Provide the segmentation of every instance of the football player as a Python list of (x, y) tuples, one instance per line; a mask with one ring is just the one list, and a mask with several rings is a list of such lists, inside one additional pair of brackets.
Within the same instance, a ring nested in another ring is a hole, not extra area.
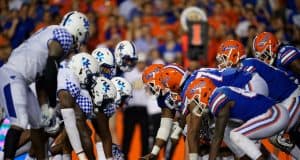
[[(103, 109), (103, 111), (107, 117), (111, 118), (114, 114), (117, 108), (121, 107), (128, 102), (132, 95), (132, 87), (130, 83), (125, 79), (121, 77), (113, 77), (111, 80), (111, 81), (114, 85), (116, 89), (117, 93), (114, 103), (114, 105), (112, 105), (109, 107)], [(120, 148), (116, 143), (116, 140), (112, 140), (113, 144), (112, 150), (112, 154), (114, 159), (120, 160), (124, 159), (124, 156)], [(96, 147), (98, 159), (105, 159), (105, 153), (103, 149), (103, 145), (101, 140), (99, 136), (97, 134), (96, 139)], [(115, 134), (112, 132), (116, 130), (114, 129), (110, 129), (111, 134)]]
[[(198, 141), (195, 141), (194, 137), (195, 138), (199, 139), (199, 130), (205, 128), (205, 127), (200, 126), (204, 123), (201, 122), (203, 118), (208, 118), (210, 117), (205, 117), (198, 114), (199, 108), (192, 106), (189, 107), (185, 104), (189, 101), (185, 98), (185, 94), (189, 84), (196, 80), (198, 78), (205, 77), (213, 81), (214, 85), (218, 87), (227, 86), (232, 86), (249, 90), (259, 93), (263, 95), (267, 95), (268, 91), (266, 83), (263, 79), (256, 74), (250, 74), (247, 72), (237, 69), (231, 68), (220, 70), (212, 68), (203, 68), (193, 72), (186, 82), (181, 92), (181, 96), (183, 99), (184, 104), (180, 109), (185, 116), (189, 115), (191, 119), (188, 124), (188, 137), (193, 137), (192, 139), (188, 139), (190, 150), (189, 150), (192, 155), (195, 155), (197, 152)], [(226, 136), (228, 136), (224, 138), (224, 141), (230, 149), (234, 152), (236, 157), (240, 158), (246, 155), (242, 152), (236, 149), (232, 145), (229, 139), (229, 134), (230, 133), (226, 132)], [(230, 131), (229, 125), (226, 129)], [(207, 124), (204, 124), (207, 128), (208, 130)]]
[(107, 48), (99, 47), (101, 48), (97, 48), (92, 52), (92, 56), (95, 57), (99, 64), (99, 68), (100, 76), (104, 76), (105, 78), (112, 79), (112, 78), (115, 74), (116, 71), (114, 70), (116, 69), (115, 60), (113, 53)]
[(117, 95), (117, 92), (115, 87), (113, 83), (108, 79), (104, 77), (97, 77), (95, 81), (95, 85), (91, 88), (90, 92), (93, 99), (94, 105), (94, 116), (91, 120), (96, 132), (99, 136), (100, 137), (103, 144), (103, 148), (105, 155), (106, 159), (111, 160), (113, 159), (112, 146), (113, 146), (112, 141), (111, 133), (109, 129), (109, 121), (108, 121), (110, 117), (114, 112), (115, 110), (114, 101)]
[(79, 159), (95, 159), (93, 152), (91, 139), (90, 138), (90, 131), (86, 124), (86, 119), (92, 116), (93, 106), (92, 100), (87, 89), (94, 85), (92, 79), (94, 75), (98, 74), (99, 68), (98, 63), (94, 57), (87, 53), (79, 53), (73, 56), (72, 56), (69, 62), (63, 61), (60, 65), (57, 81), (58, 82), (57, 93), (58, 98), (61, 109), (61, 113), (64, 121), (65, 129), (72, 147), (77, 155)]
[(119, 42), (116, 46), (114, 51), (115, 61), (117, 66), (120, 70), (124, 72), (128, 72), (132, 70), (135, 66), (137, 63), (138, 57), (136, 52), (136, 48), (133, 42), (127, 41), (126, 40)]
[[(51, 119), (53, 111), (49, 110), (47, 94), (41, 86), (37, 85), (38, 101), (28, 86), (41, 76), (48, 59), (52, 59), (59, 60), (64, 59), (66, 55), (75, 48), (76, 45), (82, 43), (87, 39), (89, 27), (88, 19), (82, 14), (78, 12), (69, 12), (64, 18), (60, 26), (56, 25), (52, 25), (44, 28), (33, 34), (30, 38), (23, 42), (20, 46), (13, 50), (8, 62), (1, 67), (0, 72), (1, 78), (0, 87), (1, 106), (5, 106), (7, 114), (10, 118), (12, 125), (7, 134), (5, 142), (5, 159), (13, 159), (16, 151), (17, 145), (23, 130), (30, 124), (31, 128), (32, 143), (38, 159), (45, 159), (45, 151), (41, 136), (40, 116), (44, 118), (44, 123)], [(42, 113), (40, 110), (40, 106), (42, 106)]]
[[(117, 90), (117, 94), (116, 98), (114, 102), (115, 106), (115, 110), (118, 108), (122, 108), (123, 106), (128, 104), (128, 102), (132, 96), (132, 85), (125, 79), (121, 77), (113, 77), (111, 80)], [(119, 146), (118, 147), (116, 140), (113, 139), (113, 143), (115, 143), (117, 144), (113, 144), (113, 155), (114, 159), (121, 160), (125, 159), (124, 158), (124, 155)], [(110, 131), (114, 134), (116, 134), (115, 122), (113, 122), (113, 125), (110, 125)], [(111, 118), (110, 120), (116, 121), (115, 120), (115, 116)]]
[[(214, 116), (216, 120), (214, 133), (209, 154), (209, 159), (216, 159), (224, 135), (225, 129), (229, 121), (238, 122), (243, 124), (230, 131), (230, 140), (243, 151), (252, 159), (264, 159), (259, 149), (252, 140), (255, 140), (271, 136), (284, 129), (288, 122), (288, 113), (285, 108), (279, 106), (275, 101), (264, 96), (235, 87), (224, 87), (216, 88), (213, 82), (207, 78), (198, 78), (189, 84), (188, 88), (185, 94), (188, 101), (187, 106), (193, 105), (195, 107), (199, 108), (197, 112), (201, 115), (207, 113), (207, 107)], [(198, 159), (198, 155), (190, 155), (190, 160)]]
[[(299, 104), (298, 100), (300, 94), (299, 89), (297, 84), (287, 76), (286, 72), (284, 72), (267, 64), (260, 60), (255, 58), (249, 58), (239, 57), (240, 53), (244, 52), (244, 48), (242, 44), (235, 40), (227, 40), (220, 45), (217, 56), (217, 60), (220, 68), (227, 67), (235, 67), (239, 65), (241, 69), (245, 70), (251, 73), (256, 73), (260, 76), (266, 81), (268, 88), (268, 96), (277, 102), (280, 102), (281, 106), (285, 107), (289, 112), (290, 119), (287, 127), (285, 131), (288, 132), (295, 125), (299, 118), (300, 114)], [(284, 150), (289, 151), (293, 148), (294, 145), (286, 141), (287, 140), (279, 135), (279, 136), (272, 140), (277, 146)], [(298, 152), (295, 156), (297, 156)]]
[[(262, 32), (255, 37), (253, 41), (253, 44), (254, 56), (259, 59), (288, 73), (288, 75), (295, 79), (297, 84), (298, 82), (299, 84), (300, 72), (300, 50), (294, 46), (290, 44), (286, 44), (279, 42), (275, 35), (269, 32)], [(295, 135), (290, 138), (293, 138), (297, 143), (298, 147), (300, 147), (300, 140), (297, 135), (297, 128), (300, 125), (296, 126), (291, 130), (290, 129), (290, 134)]]
[[(175, 116), (177, 105), (177, 103), (181, 100), (176, 98), (177, 94), (176, 91), (180, 92), (180, 86), (182, 86), (189, 73), (179, 66), (175, 64), (164, 66), (161, 64), (152, 64), (144, 70), (142, 78), (144, 83), (151, 93), (157, 97), (157, 101), (159, 106), (162, 110), (160, 128), (159, 128), (156, 136), (155, 143), (150, 154), (143, 156), (142, 159), (153, 159), (157, 158), (157, 156), (160, 150), (166, 143), (170, 134), (171, 136), (172, 142), (176, 142), (178, 139), (184, 125), (182, 123), (178, 125), (176, 122), (173, 123)], [(172, 88), (174, 92), (170, 92), (170, 90), (163, 86), (161, 77), (167, 78), (170, 82), (168, 87)], [(172, 133), (172, 127), (175, 128)], [(173, 102), (173, 97), (175, 99)]]
[[(131, 71), (136, 64), (138, 57), (137, 59), (136, 51), (134, 43), (127, 41), (121, 41), (116, 45), (114, 55), (106, 48), (98, 48), (93, 51), (92, 55), (96, 58), (99, 63), (100, 67), (100, 75), (110, 79), (117, 73), (115, 67), (118, 67), (121, 71), (126, 72)], [(114, 156), (112, 153), (112, 136), (108, 126), (109, 119), (115, 112), (115, 105), (108, 104), (104, 104), (104, 106), (101, 106), (101, 112), (99, 112), (98, 117), (92, 120), (97, 133), (102, 132), (102, 135), (99, 135), (103, 143), (103, 147), (102, 147), (98, 143), (98, 151), (101, 152), (102, 148), (104, 149), (105, 155), (106, 157), (110, 157)]]
[[(93, 50), (92, 54), (93, 58), (94, 56), (98, 62), (99, 66), (99, 70), (100, 76), (110, 79), (115, 75), (115, 61), (114, 56), (111, 51), (107, 48), (101, 47)], [(105, 154), (102, 142), (99, 136), (97, 134), (96, 136), (96, 148), (98, 157), (103, 159), (104, 157), (105, 159)], [(105, 118), (108, 120), (114, 112), (115, 110), (114, 106), (111, 105), (110, 108), (105, 108), (106, 114), (109, 118)], [(111, 145), (106, 145), (106, 152), (110, 152), (107, 154), (111, 155), (112, 150), (109, 148), (107, 148)], [(108, 131), (106, 132), (110, 132), (110, 133), (112, 132)], [(104, 122), (107, 123), (109, 122)]]
[(259, 34), (254, 38), (253, 43), (254, 56), (259, 59), (286, 72), (291, 76), (295, 76), (293, 77), (298, 78), (300, 77), (300, 50), (294, 46), (289, 44), (280, 43), (274, 34), (273, 34), (269, 32), (263, 32)]

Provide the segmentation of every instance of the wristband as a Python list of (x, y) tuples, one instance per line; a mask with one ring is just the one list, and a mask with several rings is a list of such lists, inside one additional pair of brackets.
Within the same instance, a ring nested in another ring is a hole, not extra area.
[(198, 160), (198, 154), (196, 153), (189, 153), (189, 160)]
[(156, 145), (154, 145), (152, 149), (151, 154), (155, 155), (156, 156), (157, 156), (160, 150), (160, 147)]
[(87, 158), (84, 152), (79, 152), (77, 155), (78, 159), (81, 160), (86, 160)]

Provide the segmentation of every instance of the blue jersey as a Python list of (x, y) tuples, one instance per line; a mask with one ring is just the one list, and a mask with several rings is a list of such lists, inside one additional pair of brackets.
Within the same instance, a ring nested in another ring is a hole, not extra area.
[(269, 97), (279, 102), (280, 102), (289, 97), (294, 90), (298, 87), (288, 76), (286, 73), (267, 64), (255, 58), (248, 58), (241, 61), (242, 66), (241, 67), (242, 69), (252, 73), (256, 72), (257, 73), (266, 81), (269, 91)]
[(181, 97), (184, 97), (184, 94), (189, 84), (194, 80), (201, 77), (205, 77), (211, 79), (216, 87), (227, 86), (232, 86), (240, 88), (244, 88), (247, 83), (251, 80), (252, 76), (251, 74), (245, 71), (239, 69), (233, 68), (228, 68), (220, 70), (219, 70), (215, 68), (203, 68), (193, 72), (189, 78), (186, 81), (184, 85), (183, 89), (181, 93)]
[(295, 74), (295, 73), (290, 70), (289, 65), (294, 61), (298, 59), (300, 59), (300, 50), (293, 46), (289, 45), (281, 45), (278, 50), (276, 62), (275, 60), (275, 66), (280, 69), (288, 73), (289, 76), (294, 77), (298, 79), (300, 78), (300, 75)]
[(167, 106), (165, 103), (166, 99), (169, 95), (168, 92), (167, 94), (158, 96), (157, 99), (157, 103), (160, 108), (166, 108)]
[[(186, 81), (183, 88), (181, 95), (182, 98), (185, 98), (185, 93), (187, 89), (189, 84), (194, 80), (201, 77), (206, 77), (212, 80), (215, 86), (217, 87), (228, 86), (232, 86), (240, 88), (244, 88), (249, 81), (251, 80), (252, 76), (251, 74), (245, 71), (239, 69), (233, 68), (228, 68), (220, 70), (219, 70), (215, 68), (203, 68), (193, 72), (189, 78)], [(185, 106), (181, 106), (180, 109), (182, 110)], [(183, 99), (184, 103), (185, 99)]]
[(4, 63), (4, 62), (0, 60), (0, 68)]
[(245, 90), (239, 88), (233, 87), (222, 87), (215, 89), (215, 90), (210, 97), (208, 105), (209, 109), (214, 116), (217, 116), (219, 112), (225, 105), (227, 103), (230, 101), (234, 101), (234, 105), (230, 110), (230, 119), (232, 120), (241, 121), (245, 122), (252, 118), (264, 113), (270, 108), (275, 105), (274, 101), (262, 95), (257, 94), (253, 92), (249, 92)]

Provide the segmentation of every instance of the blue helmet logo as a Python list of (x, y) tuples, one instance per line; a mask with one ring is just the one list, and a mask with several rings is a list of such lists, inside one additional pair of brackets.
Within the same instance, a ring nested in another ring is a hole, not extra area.
[(105, 80), (103, 84), (102, 90), (106, 93), (110, 90), (110, 86)]
[(89, 28), (89, 23), (88, 19), (84, 18), (83, 17), (84, 26), (88, 31)]
[(123, 91), (125, 87), (125, 83), (119, 80), (117, 83), (119, 88), (121, 88), (119, 89)]
[(97, 60), (101, 62), (103, 61), (104, 57), (104, 53), (100, 52), (97, 52), (96, 57)]
[(82, 57), (82, 64), (84, 68), (89, 68), (90, 64), (91, 66), (90, 60), (85, 57)]

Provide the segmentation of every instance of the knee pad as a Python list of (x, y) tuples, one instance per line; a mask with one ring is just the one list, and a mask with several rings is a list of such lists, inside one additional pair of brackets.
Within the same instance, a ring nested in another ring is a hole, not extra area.
[(229, 136), (231, 138), (229, 139), (235, 143), (239, 141), (240, 137), (241, 134), (237, 132), (232, 131), (231, 130)]

